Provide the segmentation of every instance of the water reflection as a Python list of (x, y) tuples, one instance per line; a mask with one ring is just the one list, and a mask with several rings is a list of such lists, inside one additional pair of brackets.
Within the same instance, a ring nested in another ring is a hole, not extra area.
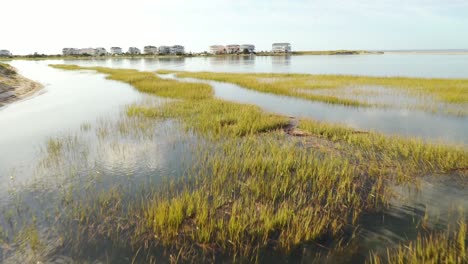
[(129, 85), (121, 82), (106, 80), (103, 75), (97, 75), (93, 73), (73, 72), (54, 69), (49, 67), (44, 62), (22, 61), (16, 61), (11, 64), (19, 70), (21, 74), (45, 84), (44, 94), (9, 106), (0, 110), (0, 189), (9, 183), (9, 177), (30, 177), (33, 163), (40, 149), (40, 145), (50, 137), (55, 137), (80, 131), (80, 127), (83, 123), (95, 120), (97, 116), (106, 116), (111, 120), (118, 117), (120, 113), (120, 106), (133, 102), (143, 96)]
[[(468, 54), (449, 55), (445, 54), (385, 54), (381, 55), (367, 55), (303, 56), (252, 56), (248, 55), (207, 57), (174, 57), (123, 59), (114, 58), (110, 60), (123, 60), (120, 64), (111, 67), (132, 68), (143, 70), (174, 69), (189, 71), (243, 72), (303, 73), (318, 74), (340, 74), (374, 76), (402, 76), (436, 78), (468, 78)], [(85, 66), (107, 66), (107, 61), (103, 59), (95, 59), (93, 60), (68, 60), (60, 62), (68, 64), (77, 64)], [(56, 63), (61, 61), (52, 61)]]
[(277, 55), (279, 56), (274, 56), (271, 58), (273, 67), (274, 66), (289, 66), (291, 64), (291, 60), (292, 56), (290, 55)]

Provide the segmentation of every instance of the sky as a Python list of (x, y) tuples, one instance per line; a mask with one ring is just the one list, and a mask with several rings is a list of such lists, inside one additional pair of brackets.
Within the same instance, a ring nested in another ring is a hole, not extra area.
[(258, 51), (271, 49), (272, 42), (290, 42), (294, 50), (322, 50), (345, 49), (382, 50), (407, 49), (468, 49), (468, 0), (253, 0), (134, 0), (130, 1), (116, 0), (79, 0), (75, 1), (51, 0), (4, 0), (0, 6), (0, 49), (7, 49), (16, 54), (30, 54), (35, 52), (49, 54), (60, 54), (63, 47), (83, 48), (120, 46), (126, 50), (130, 46), (142, 47), (148, 45), (184, 45), (187, 52), (199, 52), (208, 50), (208, 45), (221, 44), (255, 44)]

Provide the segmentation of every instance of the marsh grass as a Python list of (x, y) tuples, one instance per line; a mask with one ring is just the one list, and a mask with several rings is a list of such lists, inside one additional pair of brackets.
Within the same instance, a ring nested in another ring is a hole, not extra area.
[(223, 136), (245, 136), (277, 130), (287, 126), (289, 122), (287, 118), (280, 116), (268, 114), (264, 113), (261, 109), (255, 106), (237, 104), (215, 99), (194, 101), (187, 100), (169, 103), (157, 108), (132, 106), (127, 109), (127, 113), (131, 116), (138, 115), (143, 115), (147, 117), (166, 118), (174, 118), (181, 119), (186, 125), (186, 129), (194, 129), (200, 133), (218, 137)]
[[(212, 98), (212, 89), (206, 85), (185, 84), (161, 79), (148, 73), (126, 70), (64, 66), (73, 70), (92, 69), (108, 75), (110, 79), (126, 82), (145, 92), (175, 99), (158, 105), (132, 105), (126, 108), (126, 115), (135, 122), (98, 125), (95, 129), (100, 140), (126, 137), (141, 126), (142, 134), (147, 131), (138, 119), (147, 121), (174, 120), (198, 137), (190, 153), (193, 160), (178, 178), (169, 180), (158, 186), (146, 186), (141, 190), (131, 192), (132, 196), (127, 196), (126, 188), (108, 187), (104, 191), (90, 187), (74, 196), (66, 192), (58, 209), (66, 211), (54, 223), (60, 223), (57, 228), (68, 243), (64, 248), (82, 258), (99, 257), (99, 253), (111, 249), (117, 254), (113, 260), (121, 257), (118, 253), (133, 255), (134, 260), (151, 262), (158, 257), (169, 261), (204, 262), (226, 259), (233, 262), (257, 262), (262, 260), (262, 253), (268, 251), (283, 256), (290, 255), (307, 243), (325, 244), (330, 241), (343, 241), (346, 230), (358, 225), (361, 214), (385, 209), (393, 195), (391, 187), (395, 178), (406, 182), (429, 173), (448, 172), (468, 166), (468, 155), (464, 149), (426, 143), (422, 141), (386, 136), (372, 132), (361, 132), (340, 126), (300, 119), (299, 128), (308, 133), (304, 138), (292, 137), (281, 131), (291, 124), (287, 118), (266, 113), (254, 106), (226, 102)], [(65, 144), (54, 141), (46, 152), (62, 156)], [(321, 147), (308, 147), (308, 141), (318, 139)], [(193, 87), (199, 94), (188, 91)], [(100, 137), (100, 129), (107, 131)]]
[(407, 244), (400, 244), (397, 249), (389, 249), (386, 256), (380, 256), (376, 254), (372, 254), (369, 260), (369, 263), (377, 264), (384, 263), (396, 263), (400, 264), (407, 263), (413, 264), (424, 263), (432, 264), (441, 263), (468, 263), (468, 244), (467, 246), (468, 237), (466, 229), (467, 224), (465, 219), (461, 218), (456, 227), (451, 230), (450, 228), (446, 231), (432, 232), (428, 234), (420, 234), (416, 240)]
[(462, 147), (439, 144), (429, 143), (419, 139), (414, 139), (395, 136), (388, 136), (375, 132), (368, 132), (358, 131), (344, 126), (309, 120), (301, 120), (298, 127), (314, 136), (323, 138), (337, 143), (341, 143), (341, 149), (344, 145), (352, 148), (344, 148), (349, 154), (361, 155), (370, 161), (374, 161), (383, 164), (388, 164), (389, 168), (393, 168), (393, 172), (398, 172), (399, 177), (410, 176), (415, 174), (424, 175), (429, 172), (450, 173), (468, 167), (468, 152)]
[[(326, 89), (332, 90), (335, 89), (339, 94), (339, 88), (344, 89), (349, 87), (370, 86), (377, 86), (406, 91), (410, 94), (419, 97), (425, 97), (430, 96), (434, 98), (435, 102), (441, 102), (449, 104), (468, 104), (468, 79), (435, 79), (415, 78), (393, 77), (375, 77), (340, 75), (321, 75), (299, 74), (274, 74), (230, 73), (198, 72), (184, 72), (165, 70), (158, 70), (159, 74), (176, 73), (178, 77), (185, 77), (233, 83), (243, 87), (258, 91), (302, 98), (310, 100), (326, 102), (326, 103), (365, 107), (374, 106), (386, 106), (381, 104), (365, 102), (366, 100), (346, 98), (332, 93), (327, 94), (313, 93), (313, 91), (320, 91)], [(428, 109), (435, 109), (432, 104), (422, 107)]]
[(256, 258), (261, 251), (268, 248), (288, 254), (299, 245), (307, 241), (318, 241), (342, 234), (344, 227), (356, 222), (361, 211), (375, 209), (383, 205), (388, 197), (385, 188), (379, 188), (382, 179), (359, 173), (347, 160), (334, 157), (323, 157), (317, 153), (304, 151), (293, 142), (288, 142), (281, 134), (265, 136), (252, 136), (226, 139), (206, 149), (199, 149), (196, 175), (192, 176), (195, 185), (183, 183), (179, 192), (157, 193), (145, 209), (145, 217), (150, 231), (155, 234), (157, 240), (170, 247), (195, 244), (199, 251), (203, 249), (209, 254), (221, 253), (240, 258)]

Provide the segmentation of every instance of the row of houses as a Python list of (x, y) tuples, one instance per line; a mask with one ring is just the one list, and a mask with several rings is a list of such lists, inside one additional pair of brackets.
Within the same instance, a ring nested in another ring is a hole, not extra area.
[[(141, 50), (136, 47), (130, 47), (125, 53), (122, 48), (118, 47), (111, 47), (109, 52), (104, 48), (100, 47), (98, 48), (85, 48), (81, 49), (71, 48), (63, 48), (62, 53), (65, 56), (76, 55), (80, 55), (101, 56), (110, 54), (113, 55), (120, 55), (124, 54), (137, 55), (142, 54)], [(144, 54), (161, 55), (181, 55), (185, 54), (185, 50), (184, 46), (178, 45), (172, 46), (162, 46), (158, 47), (154, 46), (145, 46), (143, 50)]]
[(84, 48), (80, 49), (72, 48), (63, 48), (62, 53), (62, 54), (67, 56), (72, 55), (82, 55), (99, 56), (106, 55), (108, 54), (105, 48), (101, 47), (97, 48)]
[[(125, 53), (121, 47), (111, 47), (109, 53), (104, 47), (99, 47), (97, 48), (84, 48), (80, 49), (74, 48), (63, 48), (62, 52), (64, 56), (82, 55), (97, 56), (102, 56), (110, 54), (113, 55), (120, 55)], [(255, 45), (249, 44), (244, 44), (240, 45), (234, 44), (229, 45), (213, 45), (209, 47), (209, 53), (214, 54), (228, 54), (251, 53), (255, 53)], [(153, 55), (181, 55), (185, 54), (185, 47), (180, 45), (166, 46), (162, 46), (158, 47), (149, 45), (144, 47), (143, 52), (144, 54)], [(292, 51), (290, 43), (272, 43), (272, 52), (277, 53), (288, 53)], [(130, 46), (126, 54), (135, 55), (142, 54), (141, 50), (136, 47), (131, 47)], [(0, 50), (0, 56), (12, 56), (11, 52), (7, 50)]]
[[(233, 44), (229, 45), (213, 45), (209, 47), (209, 53), (217, 55), (220, 54), (229, 54), (250, 53), (254, 53), (255, 51), (255, 46), (251, 44), (244, 44), (242, 45)], [(292, 51), (291, 44), (289, 43), (273, 43), (272, 46), (272, 52), (277, 53), (288, 53)]]
[(0, 50), (0, 56), (12, 56), (12, 53), (8, 50)]
[(240, 45), (234, 44), (223, 46), (225, 45), (213, 45), (209, 47), (209, 53), (218, 55), (219, 54), (229, 54), (248, 53), (254, 53), (255, 51), (255, 45), (249, 44), (244, 44)]

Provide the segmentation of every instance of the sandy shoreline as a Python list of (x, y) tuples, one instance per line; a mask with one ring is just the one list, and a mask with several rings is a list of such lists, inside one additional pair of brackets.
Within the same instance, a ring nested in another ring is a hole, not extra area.
[(29, 79), (17, 73), (16, 69), (8, 65), (4, 64), (0, 64), (0, 107), (2, 107), (30, 96), (41, 90), (44, 86), (39, 83)]

